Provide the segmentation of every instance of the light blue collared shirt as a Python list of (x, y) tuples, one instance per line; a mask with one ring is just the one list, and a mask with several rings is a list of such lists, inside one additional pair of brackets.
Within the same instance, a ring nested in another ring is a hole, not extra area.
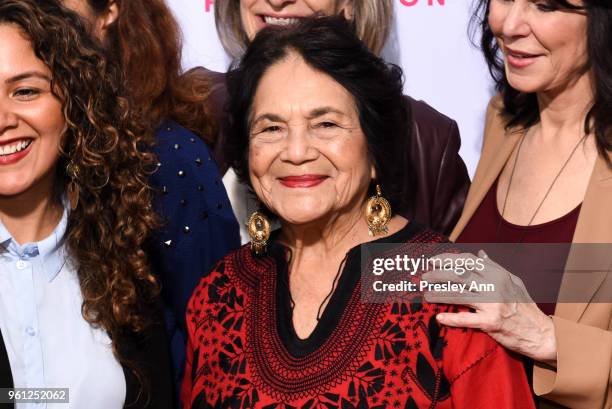
[(81, 315), (82, 296), (76, 270), (67, 254), (63, 239), (66, 232), (69, 210), (65, 208), (62, 218), (50, 236), (38, 242), (19, 245), (0, 221), (0, 327), (8, 355), (15, 388), (69, 388), (69, 404), (18, 404), (16, 408), (25, 409), (63, 408), (122, 409), (125, 400), (126, 386), (122, 367), (112, 354), (110, 339), (104, 330), (92, 328)]

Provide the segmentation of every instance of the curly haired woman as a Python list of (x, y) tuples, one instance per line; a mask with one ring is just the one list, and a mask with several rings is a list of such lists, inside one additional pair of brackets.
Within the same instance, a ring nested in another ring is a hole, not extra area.
[(9, 387), (46, 388), (53, 387), (68, 388), (69, 407), (94, 409), (137, 408), (167, 408), (172, 406), (172, 388), (170, 364), (161, 317), (157, 319), (155, 298), (159, 284), (150, 269), (143, 248), (146, 239), (158, 223), (151, 205), (151, 191), (146, 181), (156, 161), (148, 148), (152, 142), (121, 95), (121, 73), (90, 40), (78, 18), (66, 12), (53, 1), (33, 0), (3, 0), (0, 4), (0, 213), (0, 386)]
[(151, 134), (155, 133), (155, 150), (160, 166), (149, 180), (160, 192), (154, 206), (164, 219), (165, 223), (150, 247), (151, 262), (161, 282), (177, 386), (184, 369), (186, 334), (185, 312), (187, 303), (203, 272), (211, 269), (214, 263), (239, 245), (238, 225), (231, 207), (216, 164), (207, 145), (213, 146), (216, 130), (207, 101), (211, 86), (208, 77), (193, 73), (181, 75), (181, 41), (179, 28), (164, 0), (60, 0), (63, 4), (83, 17), (92, 35), (103, 42), (107, 57), (117, 61), (125, 75), (125, 86), (135, 106), (147, 122)]

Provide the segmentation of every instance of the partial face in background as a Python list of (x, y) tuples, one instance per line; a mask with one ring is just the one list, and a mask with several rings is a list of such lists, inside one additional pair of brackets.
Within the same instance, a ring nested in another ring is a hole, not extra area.
[(353, 0), (240, 0), (240, 10), (242, 25), (249, 40), (252, 40), (260, 30), (268, 25), (285, 25), (295, 23), (297, 19), (312, 16), (316, 14), (327, 15), (325, 16), (343, 14), (348, 18), (352, 18), (353, 14)]
[[(507, 77), (511, 86), (519, 91), (529, 93), (536, 92), (562, 90), (588, 73), (587, 30), (587, 17), (583, 11), (578, 11), (557, 9), (554, 1), (536, 0), (490, 0), (489, 24), (503, 52)], [(570, 0), (572, 4), (582, 6), (582, 1)]]
[(29, 41), (15, 25), (0, 24), (0, 107), (0, 197), (8, 197), (21, 194), (31, 189), (52, 189), (54, 180), (55, 169), (60, 153), (60, 142), (66, 126), (61, 103), (51, 92), (51, 73), (44, 63), (36, 57)]
[(104, 10), (98, 11), (93, 9), (88, 0), (63, 0), (63, 5), (81, 16), (87, 23), (92, 34), (102, 41), (106, 40), (107, 31), (111, 25), (115, 22), (118, 17), (119, 9), (117, 3), (113, 0), (109, 0), (108, 4)]
[(302, 224), (332, 217), (360, 209), (367, 192), (371, 179), (375, 177), (374, 169), (369, 159), (365, 137), (360, 126), (358, 112), (351, 94), (332, 78), (308, 66), (301, 57), (291, 53), (287, 58), (269, 68), (260, 81), (252, 106), (249, 151), (249, 168), (250, 178), (256, 194), (263, 203), (283, 220), (292, 224)]

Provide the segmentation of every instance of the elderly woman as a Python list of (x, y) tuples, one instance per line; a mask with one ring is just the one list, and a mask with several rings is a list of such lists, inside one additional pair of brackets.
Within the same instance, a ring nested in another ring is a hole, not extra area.
[[(397, 147), (403, 154), (395, 165), (410, 167), (405, 171), (412, 176), (403, 180), (403, 194), (395, 210), (400, 214), (410, 219), (414, 219), (444, 234), (449, 234), (459, 218), (470, 182), (466, 167), (458, 153), (460, 145), (459, 131), (455, 121), (441, 114), (425, 103), (405, 96), (412, 113), (412, 125), (403, 145)], [(380, 54), (392, 27), (393, 13), (393, 0), (300, 0), (282, 1), (260, 0), (224, 0), (215, 2), (215, 20), (221, 41), (232, 57), (239, 58), (258, 31), (267, 26), (282, 26), (293, 23), (305, 17), (315, 15), (342, 15), (353, 21), (358, 35), (374, 54)], [(210, 99), (212, 106), (222, 107), (226, 96), (222, 75), (216, 75)], [(214, 152), (222, 169), (225, 161), (222, 154), (225, 139), (233, 136), (223, 132)], [(244, 195), (234, 192), (235, 188), (227, 186), (239, 220), (242, 206), (234, 198), (244, 202)]]
[[(152, 144), (122, 95), (119, 71), (92, 42), (77, 16), (66, 11), (51, 0), (3, 0), (0, 4), (0, 197), (0, 385), (4, 388), (68, 388), (67, 392), (50, 395), (17, 395), (18, 408), (27, 397), (56, 398), (70, 403), (66, 407), (99, 409), (142, 408), (167, 408), (173, 406), (170, 362), (165, 335), (155, 302), (158, 286), (143, 250), (145, 240), (158, 223), (151, 206), (151, 192), (145, 181), (156, 163), (151, 154), (143, 150)], [(1, 399), (7, 400), (6, 389)]]
[(61, 0), (64, 5), (79, 13), (87, 23), (90, 33), (103, 43), (108, 57), (119, 63), (125, 78), (125, 87), (134, 105), (148, 125), (147, 132), (155, 136), (155, 151), (158, 162), (158, 169), (149, 180), (159, 192), (154, 203), (165, 222), (148, 247), (153, 267), (161, 281), (176, 378), (177, 390), (180, 385), (180, 377), (184, 370), (186, 335), (185, 315), (187, 302), (199, 280), (202, 272), (207, 271), (223, 256), (240, 245), (239, 230), (217, 167), (207, 145), (214, 146), (216, 126), (206, 100), (211, 88), (210, 80), (196, 75), (182, 76), (180, 30), (164, 0)]
[[(257, 36), (237, 69), (229, 74), (231, 144), (228, 156), (241, 179), (250, 185), (261, 203), (261, 211), (252, 214), (248, 226), (253, 242), (228, 255), (201, 282), (188, 306), (189, 339), (187, 368), (182, 393), (185, 408), (228, 407), (340, 407), (533, 408), (533, 402), (521, 363), (481, 332), (447, 329), (440, 332), (435, 320), (436, 311), (427, 304), (362, 303), (360, 287), (360, 245), (364, 243), (443, 243), (444, 237), (390, 212), (401, 199), (402, 178), (411, 176), (396, 166), (399, 142), (411, 133), (410, 111), (402, 94), (401, 70), (389, 66), (366, 49), (342, 17), (306, 19), (290, 29), (266, 29)], [(269, 214), (278, 217), (282, 228), (269, 235)]]
[[(489, 104), (482, 154), (463, 214), (452, 235), (459, 242), (488, 243), (612, 243), (612, 168), (611, 65), (612, 7), (608, 2), (571, 0), (529, 1), (482, 0), (477, 18), (481, 18), (483, 50), (500, 92)], [(501, 281), (508, 294), (501, 294), (509, 303), (473, 303), (476, 313), (446, 314), (438, 316), (441, 323), (453, 326), (479, 328), (487, 332), (504, 346), (534, 361), (533, 386), (543, 408), (564, 406), (581, 409), (608, 408), (612, 406), (612, 319), (610, 257), (610, 252), (603, 270), (588, 274), (566, 271), (564, 275), (552, 275), (547, 284), (559, 298), (559, 304), (515, 302), (528, 297), (523, 287), (508, 280)], [(487, 281), (509, 276), (504, 268), (490, 261), (484, 274)], [(519, 273), (517, 266), (512, 263), (504, 265), (511, 272)], [(452, 302), (446, 298), (429, 297), (431, 301)], [(447, 274), (433, 273), (439, 280), (447, 280)], [(563, 272), (565, 258), (558, 267)]]

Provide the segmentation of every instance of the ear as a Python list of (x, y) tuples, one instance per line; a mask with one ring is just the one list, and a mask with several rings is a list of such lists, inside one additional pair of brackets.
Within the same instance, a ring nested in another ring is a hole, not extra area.
[(374, 166), (375, 165), (371, 165), (371, 178), (372, 180), (376, 180), (376, 170)]
[(341, 0), (339, 3), (339, 14), (343, 14), (346, 19), (353, 21), (355, 12), (354, 7), (354, 1), (356, 0)]
[(96, 25), (96, 29), (97, 33), (101, 38), (105, 37), (108, 30), (113, 23), (115, 23), (119, 16), (119, 6), (115, 0), (110, 0), (108, 8), (104, 12), (100, 13), (97, 18)]

